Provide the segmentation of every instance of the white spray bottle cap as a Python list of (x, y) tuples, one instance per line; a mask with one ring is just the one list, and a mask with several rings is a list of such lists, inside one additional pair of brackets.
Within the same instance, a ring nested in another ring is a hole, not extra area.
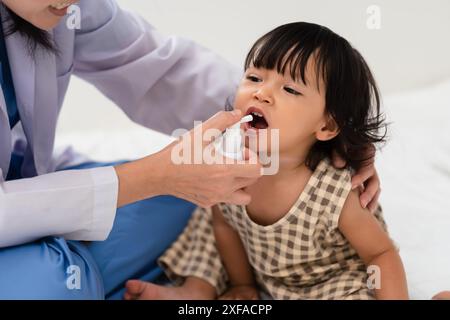
[(218, 144), (216, 146), (217, 151), (226, 157), (238, 160), (243, 160), (243, 141), (240, 126), (241, 123), (249, 122), (253, 120), (253, 115), (247, 115), (238, 122), (232, 126), (228, 128), (224, 134), (219, 140)]

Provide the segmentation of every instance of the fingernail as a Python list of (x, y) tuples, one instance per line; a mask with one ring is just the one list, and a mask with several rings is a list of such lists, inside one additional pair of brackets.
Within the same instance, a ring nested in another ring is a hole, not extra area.
[(352, 185), (352, 190), (355, 190), (358, 186), (359, 185)]
[(240, 116), (242, 113), (242, 111), (238, 109), (234, 109), (231, 113), (236, 116)]
[(362, 202), (362, 206), (365, 210), (367, 206), (367, 202), (363, 201)]

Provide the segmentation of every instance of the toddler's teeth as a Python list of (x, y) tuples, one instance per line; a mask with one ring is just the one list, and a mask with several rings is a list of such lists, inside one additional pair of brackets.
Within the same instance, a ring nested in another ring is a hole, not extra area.
[(56, 4), (50, 6), (58, 10), (62, 9), (66, 7), (70, 4), (70, 1), (63, 1), (63, 2)]

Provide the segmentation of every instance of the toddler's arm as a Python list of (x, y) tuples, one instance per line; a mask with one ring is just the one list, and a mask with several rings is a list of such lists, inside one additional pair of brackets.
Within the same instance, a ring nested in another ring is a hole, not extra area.
[(376, 299), (408, 299), (408, 294), (405, 274), (402, 262), (398, 253), (394, 245), (373, 214), (368, 210), (361, 207), (359, 200), (359, 195), (357, 191), (351, 191), (342, 210), (339, 220), (339, 229), (366, 264), (367, 267), (372, 266), (377, 266), (380, 270), (380, 287), (375, 289)]
[(220, 254), (229, 278), (232, 287), (243, 286), (255, 286), (254, 276), (244, 247), (238, 233), (228, 224), (218, 206), (214, 206), (212, 209), (213, 217), (213, 226), (217, 247)]

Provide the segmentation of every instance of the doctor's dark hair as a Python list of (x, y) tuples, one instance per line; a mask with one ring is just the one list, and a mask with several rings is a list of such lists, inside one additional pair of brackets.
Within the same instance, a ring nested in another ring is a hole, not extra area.
[(24, 19), (19, 16), (3, 4), (0, 4), (5, 10), (8, 14), (8, 17), (1, 17), (1, 21), (4, 22), (5, 19), (8, 27), (4, 31), (4, 36), (6, 37), (16, 32), (18, 32), (27, 39), (27, 43), (30, 55), (35, 55), (36, 49), (40, 47), (44, 49), (45, 51), (53, 53), (57, 53), (57, 50), (48, 32), (44, 30), (38, 28)]
[[(374, 151), (373, 144), (385, 141), (386, 133), (386, 126), (384, 122), (384, 116), (380, 114), (380, 95), (374, 78), (367, 64), (359, 52), (351, 46), (349, 42), (326, 27), (315, 24), (303, 22), (297, 22), (280, 26), (258, 39), (251, 49), (245, 61), (245, 70), (252, 67), (274, 70), (281, 74), (289, 73), (294, 81), (302, 81), (307, 85), (317, 85), (318, 90), (320, 78), (325, 86), (325, 111), (335, 122), (339, 129), (338, 135), (329, 141), (317, 141), (312, 147), (306, 159), (306, 164), (310, 169), (314, 170), (320, 161), (326, 157), (331, 157), (334, 151), (347, 163), (347, 167), (357, 170), (373, 161)], [(308, 83), (305, 74), (309, 57), (314, 57), (317, 84)], [(379, 134), (382, 127), (384, 132)]]

